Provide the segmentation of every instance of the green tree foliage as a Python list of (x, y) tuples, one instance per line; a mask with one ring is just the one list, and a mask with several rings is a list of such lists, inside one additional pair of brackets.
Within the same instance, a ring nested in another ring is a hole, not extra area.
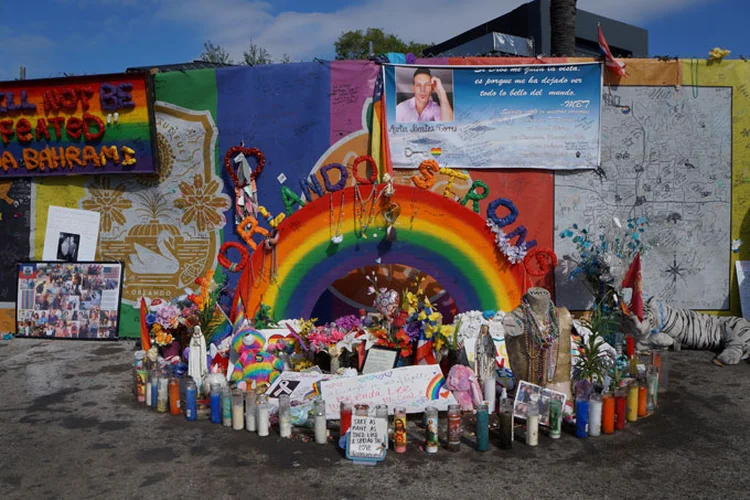
[(247, 50), (243, 54), (245, 65), (256, 65), (269, 64), (273, 63), (270, 53), (264, 48), (257, 45), (251, 42)]
[(390, 52), (407, 53), (412, 53), (417, 56), (421, 56), (424, 49), (431, 46), (433, 44), (424, 44), (411, 41), (405, 42), (396, 35), (384, 32), (381, 28), (368, 28), (365, 32), (358, 30), (343, 32), (334, 43), (337, 60), (346, 60), (367, 59), (369, 55), (369, 42), (373, 42), (373, 53), (377, 54)]
[(200, 54), (199, 59), (200, 61), (218, 64), (232, 64), (232, 61), (228, 52), (219, 45), (215, 45), (208, 39), (204, 44), (204, 51)]

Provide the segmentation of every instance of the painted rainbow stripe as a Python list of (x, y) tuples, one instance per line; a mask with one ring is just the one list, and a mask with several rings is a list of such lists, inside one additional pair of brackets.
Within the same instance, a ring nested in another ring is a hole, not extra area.
[(442, 153), (442, 148), (431, 148), (430, 153), (431, 155), (435, 157), (439, 157)]
[(429, 383), (426, 390), (425, 396), (430, 400), (436, 400), (440, 398), (440, 391), (445, 383), (445, 380), (442, 374), (438, 373), (432, 379)]
[[(391, 202), (400, 204), (401, 214), (396, 223), (398, 236), (395, 242), (385, 242), (382, 217), (377, 217), (367, 233), (367, 240), (355, 237), (354, 191), (352, 187), (318, 198), (286, 219), (279, 227), (280, 239), (276, 248), (278, 267), (275, 283), (270, 283), (271, 254), (261, 248), (252, 255), (252, 266), (248, 266), (240, 280), (238, 290), (247, 310), (255, 312), (261, 302), (271, 306), (276, 318), (310, 317), (316, 302), (329, 285), (355, 268), (376, 264), (376, 258), (383, 264), (401, 264), (414, 267), (432, 276), (449, 292), (460, 312), (474, 309), (510, 311), (519, 304), (523, 293), (523, 270), (521, 265), (511, 265), (497, 249), (492, 234), (487, 228), (484, 218), (456, 202), (432, 192), (405, 185), (397, 185)], [(341, 223), (342, 242), (337, 245), (331, 243), (333, 227), (338, 223), (341, 196), (344, 196), (344, 212)], [(372, 187), (362, 187), (362, 195), (367, 198)], [(330, 214), (330, 196), (333, 196), (334, 216)], [(263, 276), (259, 276), (259, 269), (266, 269)]]

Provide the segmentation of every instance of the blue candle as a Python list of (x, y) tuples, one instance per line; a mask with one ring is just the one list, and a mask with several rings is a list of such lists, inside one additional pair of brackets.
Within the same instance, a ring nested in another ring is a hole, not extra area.
[(577, 399), (576, 402), (576, 437), (581, 438), (585, 438), (587, 435), (587, 429), (589, 409), (589, 402), (586, 400)]
[(195, 421), (197, 418), (197, 388), (195, 383), (191, 379), (187, 384), (185, 400), (186, 401), (185, 414), (187, 420), (191, 421)]
[(476, 451), (487, 451), (489, 447), (489, 421), (488, 404), (485, 402), (478, 406), (477, 413), (476, 434), (477, 438)]
[(218, 392), (211, 392), (210, 397), (211, 419), (211, 423), (216, 424), (222, 424), (222, 413), (221, 394)]
[(151, 383), (151, 405), (154, 410), (158, 409), (157, 408), (158, 394), (158, 383), (159, 377), (156, 373), (152, 376)]

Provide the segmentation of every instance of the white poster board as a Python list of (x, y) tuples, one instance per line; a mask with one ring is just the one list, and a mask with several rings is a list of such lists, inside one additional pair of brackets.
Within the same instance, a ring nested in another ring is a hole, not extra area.
[(100, 212), (74, 209), (56, 206), (49, 206), (43, 251), (42, 260), (49, 261), (82, 262), (96, 260), (96, 250), (99, 232)]
[(291, 401), (304, 401), (313, 399), (314, 389), (313, 385), (321, 380), (331, 376), (316, 372), (303, 372), (283, 371), (267, 389), (266, 394), (271, 398), (277, 398), (283, 394), (289, 395)]
[(326, 403), (326, 415), (328, 419), (339, 419), (340, 402), (349, 402), (355, 404), (368, 404), (372, 414), (376, 405), (383, 404), (388, 405), (389, 413), (393, 412), (394, 407), (404, 407), (407, 413), (420, 413), (430, 405), (442, 411), (447, 410), (449, 404), (458, 404), (450, 391), (444, 387), (445, 380), (438, 365), (414, 365), (355, 377), (339, 378), (321, 382), (321, 394)]

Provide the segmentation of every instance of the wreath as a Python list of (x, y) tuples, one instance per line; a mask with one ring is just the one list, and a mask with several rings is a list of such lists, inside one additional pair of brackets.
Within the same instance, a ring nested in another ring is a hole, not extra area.
[(251, 179), (255, 180), (262, 172), (265, 162), (265, 158), (262, 152), (256, 148), (247, 148), (243, 146), (234, 146), (227, 151), (224, 158), (224, 166), (234, 184), (235, 188), (241, 188), (245, 186), (240, 184), (237, 175), (232, 165), (232, 160), (237, 154), (241, 153), (246, 157), (255, 157), (257, 164), (254, 170), (251, 174)]
[[(237, 242), (228, 241), (221, 246), (218, 257), (218, 261), (220, 265), (231, 272), (242, 271), (245, 269), (249, 261), (249, 252), (243, 245)], [(240, 255), (240, 260), (237, 262), (230, 261), (226, 254), (231, 247), (239, 251)]]
[[(524, 258), (524, 266), (528, 274), (535, 277), (540, 277), (545, 275), (557, 266), (557, 257), (553, 250), (549, 248), (536, 247), (528, 250)], [(532, 261), (536, 263), (536, 267), (532, 266)]]

